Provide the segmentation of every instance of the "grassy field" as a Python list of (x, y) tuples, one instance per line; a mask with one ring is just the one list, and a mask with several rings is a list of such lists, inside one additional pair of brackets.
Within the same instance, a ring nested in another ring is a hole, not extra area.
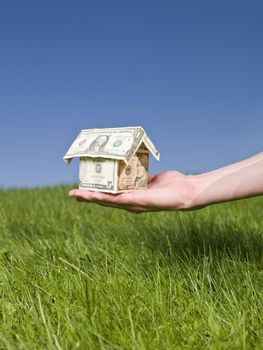
[(0, 349), (165, 349), (263, 349), (263, 198), (256, 198), (212, 207), (189, 213), (161, 213), (137, 215), (84, 203), (79, 203), (67, 197), (68, 187), (58, 187), (29, 190), (18, 190), (0, 191)]

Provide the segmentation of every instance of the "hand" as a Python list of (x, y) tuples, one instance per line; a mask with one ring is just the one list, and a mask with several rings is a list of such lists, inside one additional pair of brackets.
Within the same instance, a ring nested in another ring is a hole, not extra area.
[(99, 192), (95, 192), (78, 189), (74, 189), (69, 192), (69, 196), (81, 201), (91, 202), (106, 206), (123, 209), (132, 212), (137, 213), (168, 210), (184, 210), (191, 209), (196, 190), (193, 180), (194, 176), (187, 176), (176, 171), (168, 171), (157, 175), (149, 175), (148, 182), (148, 188), (144, 190), (136, 190), (129, 192), (118, 194), (110, 194)]

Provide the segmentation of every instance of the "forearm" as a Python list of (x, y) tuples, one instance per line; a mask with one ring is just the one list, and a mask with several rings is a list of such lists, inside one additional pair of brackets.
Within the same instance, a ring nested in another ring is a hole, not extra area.
[(259, 195), (263, 193), (263, 152), (255, 156), (245, 160), (219, 169), (196, 176), (190, 176), (190, 180), (193, 182), (195, 190), (193, 196), (192, 207), (199, 207), (211, 204)]

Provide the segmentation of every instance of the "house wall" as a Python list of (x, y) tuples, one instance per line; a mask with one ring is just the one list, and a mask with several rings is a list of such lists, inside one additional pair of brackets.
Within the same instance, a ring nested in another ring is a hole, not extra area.
[(78, 188), (95, 191), (115, 193), (138, 189), (143, 189), (147, 188), (148, 176), (148, 171), (149, 153), (144, 151), (142, 152), (137, 152), (135, 156), (130, 161), (127, 166), (124, 161), (111, 159), (83, 157), (80, 158), (79, 175), (80, 183)]
[(149, 153), (147, 152), (138, 152), (130, 161), (127, 166), (123, 161), (119, 161), (118, 168), (118, 191), (124, 191), (138, 189), (143, 189), (147, 188), (148, 179), (148, 175)]
[(79, 173), (79, 177), (80, 181), (79, 188), (95, 191), (110, 192), (116, 192), (116, 188), (117, 182), (116, 184), (117, 170), (117, 161), (113, 159), (81, 157), (80, 160)]

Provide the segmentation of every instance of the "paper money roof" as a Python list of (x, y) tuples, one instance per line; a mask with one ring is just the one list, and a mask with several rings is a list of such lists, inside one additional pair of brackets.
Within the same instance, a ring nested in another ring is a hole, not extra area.
[(156, 149), (154, 145), (147, 135), (143, 128), (139, 126), (136, 127), (105, 128), (101, 129), (83, 129), (79, 134), (63, 158), (68, 164), (75, 157), (98, 157), (112, 159), (118, 159), (123, 160), (127, 165), (139, 148), (150, 152), (159, 161), (160, 154)]

